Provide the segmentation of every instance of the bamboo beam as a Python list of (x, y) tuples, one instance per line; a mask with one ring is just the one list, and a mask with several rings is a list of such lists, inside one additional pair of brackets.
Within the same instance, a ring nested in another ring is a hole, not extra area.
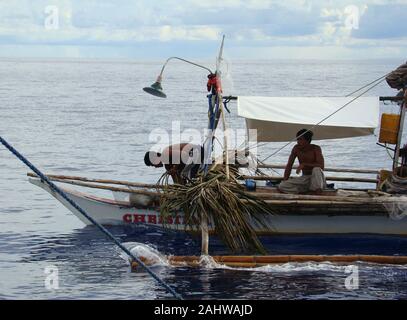
[[(322, 214), (325, 214), (331, 211), (341, 211), (349, 213), (351, 211), (356, 213), (365, 212), (371, 213), (375, 212), (379, 212), (387, 215), (386, 204), (398, 204), (407, 205), (407, 201), (399, 201), (395, 200), (391, 201), (386, 201), (363, 199), (357, 199), (345, 201), (334, 199), (329, 199), (325, 200), (321, 199), (314, 200), (308, 199), (297, 199), (262, 199), (267, 205), (272, 206), (274, 210), (275, 208), (278, 215), (280, 209), (284, 211), (288, 210), (294, 213), (299, 209), (313, 210)], [(253, 201), (251, 200), (241, 200), (244, 202)]]
[(373, 204), (407, 204), (407, 200), (400, 199), (399, 197), (389, 196), (368, 196), (364, 197), (356, 196), (343, 197), (345, 196), (315, 195), (287, 194), (277, 193), (261, 193), (254, 192), (249, 193), (267, 202), (276, 201), (302, 201), (305, 203), (309, 203), (321, 201), (327, 201), (335, 203), (362, 204), (368, 205)]
[[(329, 262), (341, 264), (346, 264), (358, 262), (363, 262), (380, 264), (403, 265), (407, 265), (407, 256), (394, 256), (372, 255), (276, 255), (274, 256), (211, 256), (215, 263), (222, 264), (230, 267), (251, 268), (260, 267), (268, 265), (289, 263), (324, 262)], [(201, 257), (197, 256), (168, 256), (167, 259), (168, 263), (173, 266), (184, 266), (197, 267), (201, 266)], [(155, 262), (144, 257), (140, 257), (141, 260), (148, 265), (154, 264)], [(133, 271), (137, 270), (139, 266), (137, 262), (133, 261), (131, 263), (131, 268)]]
[[(380, 169), (373, 169), (353, 168), (345, 168), (329, 167), (325, 167), (324, 170), (326, 172), (337, 172), (350, 173), (371, 174), (378, 174), (380, 173)], [(257, 167), (261, 169), (285, 169), (287, 165), (281, 164), (259, 164)], [(298, 166), (293, 166), (294, 170), (298, 168)]]
[[(283, 205), (292, 204), (323, 204), (327, 205), (331, 204), (350, 203), (366, 204), (391, 202), (394, 203), (405, 203), (405, 201), (399, 201), (393, 197), (382, 196), (376, 199), (365, 197), (356, 197), (352, 196), (348, 197), (332, 196), (328, 196), (324, 195), (320, 196), (314, 195), (294, 195), (278, 193), (256, 192), (253, 195), (272, 204), (279, 204)], [(111, 191), (146, 195), (155, 197), (159, 197), (162, 193), (158, 192), (154, 192), (146, 190), (134, 190), (96, 184), (57, 178), (50, 178), (50, 180), (57, 182), (91, 188)], [(31, 174), (30, 176), (36, 176)]]
[[(379, 181), (376, 179), (361, 178), (355, 177), (326, 177), (326, 180), (333, 181), (354, 182), (369, 183), (373, 183), (375, 184)], [(274, 181), (281, 181), (285, 178), (282, 177), (268, 176), (241, 176), (242, 179), (248, 179), (262, 181), (267, 181), (269, 180)]]
[(64, 179), (55, 178), (51, 178), (48, 176), (49, 180), (57, 182), (85, 187), (97, 189), (106, 190), (117, 192), (122, 192), (126, 193), (139, 194), (151, 196), (156, 196), (158, 197), (162, 194), (159, 192), (155, 192), (144, 190), (134, 190), (130, 189), (113, 187), (109, 186), (101, 185), (90, 183), (83, 182)]
[(202, 216), (201, 227), (201, 236), (202, 240), (201, 247), (201, 255), (209, 255), (209, 241), (208, 222), (206, 218), (207, 217)]
[[(276, 193), (269, 193), (265, 192), (263, 193), (253, 193), (253, 195), (263, 200), (267, 203), (275, 205), (336, 205), (349, 204), (356, 203), (365, 205), (387, 203), (389, 202), (394, 203), (406, 203), (406, 201), (401, 201), (389, 196), (390, 197), (384, 196), (375, 198), (361, 197), (352, 197), (354, 196), (347, 197), (333, 196), (301, 195), (295, 195)], [(159, 197), (162, 193), (143, 190), (134, 190), (94, 184), (78, 181), (73, 181), (65, 179), (50, 178), (50, 180), (57, 182), (91, 188), (111, 191), (146, 195), (155, 197)]]
[[(342, 206), (351, 205), (355, 206), (355, 203), (351, 202), (340, 201), (330, 200), (265, 200), (266, 203), (272, 205), (283, 205), (304, 206), (331, 206), (336, 205), (336, 206), (340, 205)], [(363, 204), (370, 204), (367, 202), (357, 202), (356, 205)]]
[[(74, 176), (58, 175), (46, 175), (47, 177), (52, 179), (54, 178), (64, 180), (62, 179), (87, 182), (91, 182), (105, 184), (122, 185), (134, 187), (144, 188), (159, 189), (163, 188), (161, 185), (153, 184), (137, 183), (126, 181), (111, 180), (103, 179), (94, 179), (83, 177)], [(27, 173), (27, 176), (32, 177), (38, 177), (36, 174), (32, 173)]]
[[(347, 196), (327, 195), (315, 195), (293, 194), (278, 193), (276, 192), (272, 193), (264, 192), (247, 192), (250, 194), (262, 199), (267, 199), (272, 200), (270, 199), (281, 200), (333, 200), (347, 202), (363, 201), (367, 201), (371, 202), (373, 200), (366, 192), (366, 197), (357, 196), (353, 196), (345, 197)], [(385, 198), (390, 198), (394, 199), (394, 197), (389, 196)], [(384, 196), (379, 198), (384, 198)]]

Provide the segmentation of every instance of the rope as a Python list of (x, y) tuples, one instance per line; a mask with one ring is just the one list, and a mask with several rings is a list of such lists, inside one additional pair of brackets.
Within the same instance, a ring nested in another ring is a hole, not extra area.
[(390, 153), (387, 146), (387, 143), (385, 143), (385, 148), (388, 155), (393, 162), (394, 160), (394, 158)]
[(133, 259), (140, 265), (160, 284), (170, 293), (177, 299), (182, 300), (182, 297), (177, 293), (167, 284), (161, 279), (147, 266), (127, 248), (108, 231), (107, 229), (97, 222), (90, 216), (80, 207), (71, 199), (57, 186), (52, 182), (38, 169), (21, 154), (15, 149), (5, 140), (0, 136), (0, 142), (12, 153), (21, 161), (40, 177), (42, 181), (44, 181), (48, 184), (51, 189), (57, 193), (91, 222), (129, 256)]
[(346, 97), (352, 96), (354, 94), (371, 85), (380, 80), (383, 80), (379, 82), (379, 83), (383, 81), (385, 77), (386, 77), (391, 73), (386, 73), (388, 74), (384, 75), (369, 83), (355, 91), (345, 96)]
[(373, 85), (354, 98), (338, 109), (326, 117), (299, 136), (294, 139), (290, 141), (282, 147), (280, 148), (275, 152), (264, 159), (261, 161), (263, 162), (275, 155), (282, 150), (302, 136), (316, 127), (329, 118), (343, 109), (368, 92), (378, 85), (385, 79), (382, 76), (383, 79)]

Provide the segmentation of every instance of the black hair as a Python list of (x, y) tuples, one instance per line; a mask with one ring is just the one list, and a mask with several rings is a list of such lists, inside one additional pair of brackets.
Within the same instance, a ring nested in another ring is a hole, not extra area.
[(313, 136), (313, 132), (306, 129), (301, 129), (301, 130), (297, 132), (296, 136), (297, 138), (302, 137), (307, 141), (310, 143), (312, 140)]
[(161, 155), (160, 153), (152, 151), (148, 151), (148, 153), (147, 151), (144, 157), (144, 162), (146, 165), (147, 166), (153, 166), (152, 161), (151, 163), (151, 159), (152, 155), (154, 157), (160, 157)]

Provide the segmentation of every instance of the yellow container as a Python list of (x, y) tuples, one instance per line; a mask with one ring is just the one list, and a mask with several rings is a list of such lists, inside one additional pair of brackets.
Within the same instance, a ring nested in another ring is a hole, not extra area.
[(400, 115), (396, 114), (388, 114), (384, 113), (383, 115), (382, 113), (381, 124), (379, 139), (379, 142), (382, 143), (395, 144), (397, 143), (399, 128), (400, 119)]

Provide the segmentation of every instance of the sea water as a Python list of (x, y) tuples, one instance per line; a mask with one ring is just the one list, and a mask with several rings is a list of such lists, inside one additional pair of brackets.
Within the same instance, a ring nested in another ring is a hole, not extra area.
[[(168, 99), (155, 98), (144, 93), (142, 88), (151, 84), (160, 70), (162, 61), (17, 60), (3, 58), (0, 62), (0, 134), (44, 172), (49, 173), (154, 183), (162, 173), (161, 169), (146, 168), (143, 162), (144, 153), (155, 143), (149, 137), (153, 129), (171, 130), (174, 121), (179, 121), (181, 130), (206, 128), (207, 123), (206, 72), (185, 63), (172, 62), (165, 70), (163, 85)], [(0, 299), (74, 299), (79, 298), (102, 299), (154, 299), (172, 297), (145, 272), (131, 273), (128, 263), (119, 250), (94, 227), (86, 227), (64, 207), (43, 190), (28, 183), (26, 174), (29, 170), (4, 148), (0, 146)], [(407, 298), (407, 269), (399, 266), (384, 266), (362, 263), (349, 266), (341, 266), (325, 263), (287, 264), (250, 269), (235, 269), (209, 264), (200, 268), (170, 267), (164, 258), (166, 254), (199, 254), (201, 239), (176, 233), (142, 228), (108, 228), (119, 239), (160, 258), (152, 269), (186, 299), (236, 298), (241, 299), (350, 299), (388, 299)], [(296, 96), (343, 96), (394, 69), (404, 61), (241, 61), (229, 61), (224, 73), (224, 95)], [(377, 135), (359, 138), (317, 142), (323, 149), (327, 166), (375, 168), (389, 168), (392, 160), (383, 148), (376, 145)], [(402, 237), (355, 237), (347, 240), (331, 239), (335, 253), (347, 253), (345, 247), (376, 248), (380, 254), (406, 254), (407, 243)], [(307, 242), (295, 236), (270, 240), (273, 253), (311, 253), (314, 244), (323, 243), (326, 238), (315, 238)], [(236, 104), (230, 102), (227, 120), (230, 127), (243, 129), (244, 121), (236, 116)], [(370, 95), (394, 95), (394, 91), (382, 83), (371, 91)], [(263, 158), (279, 148), (281, 143), (258, 148), (259, 157)], [(286, 148), (267, 162), (285, 163), (291, 148)], [(210, 246), (211, 253), (225, 253), (224, 248), (216, 241)], [(347, 280), (353, 275), (358, 277), (358, 286), (349, 287)], [(381, 105), (382, 110), (396, 111), (398, 107)], [(215, 61), (198, 61), (212, 68)], [(337, 183), (336, 187), (347, 186)]]

